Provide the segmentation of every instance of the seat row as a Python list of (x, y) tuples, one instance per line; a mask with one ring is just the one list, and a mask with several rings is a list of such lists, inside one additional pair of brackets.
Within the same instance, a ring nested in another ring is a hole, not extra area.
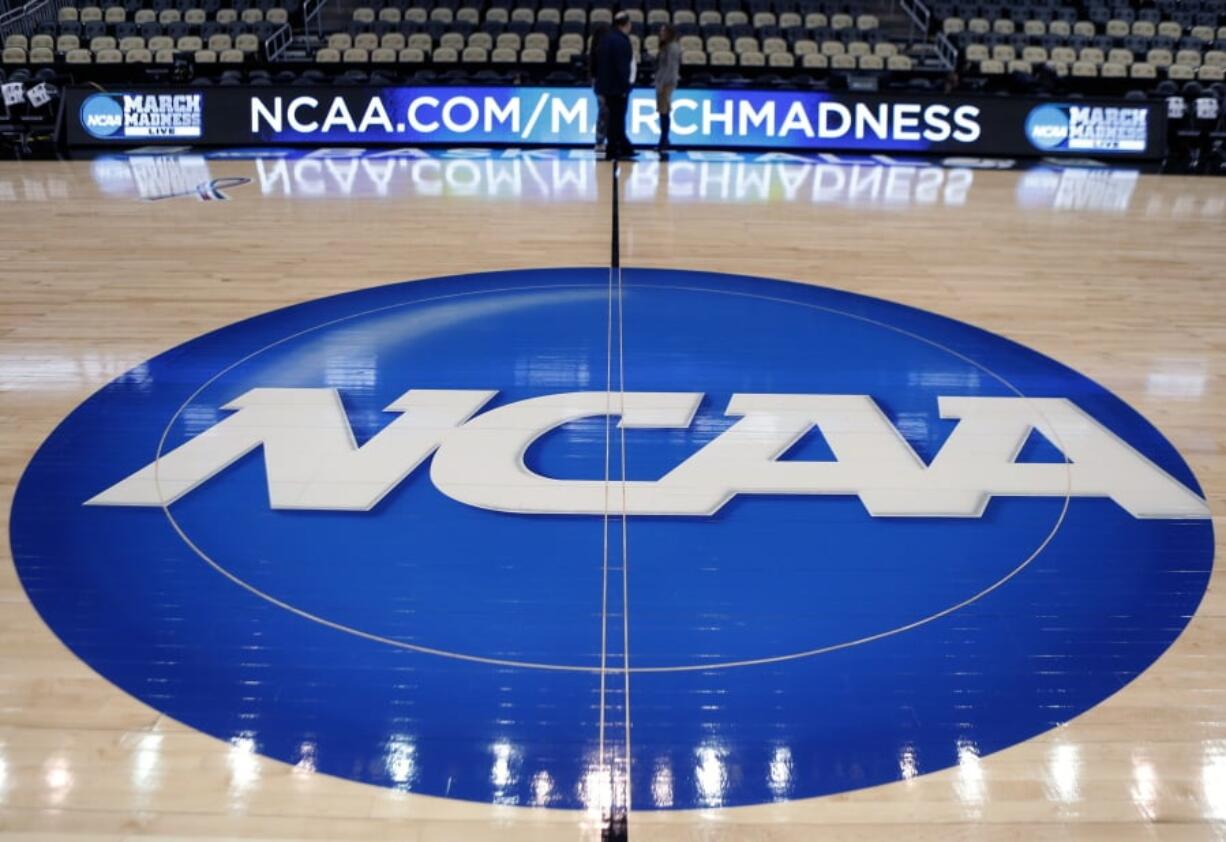
[[(404, 21), (420, 23), (431, 21), (446, 23), (462, 21), (477, 25), (483, 22), (507, 23), (521, 21), (530, 24), (541, 22), (560, 24), (571, 22), (580, 24), (597, 23), (611, 24), (614, 13), (611, 8), (573, 9), (490, 8), (482, 12), (474, 7), (465, 7), (454, 11), (448, 8), (436, 8), (429, 11), (418, 6), (402, 10), (395, 7), (386, 7), (377, 11), (371, 7), (359, 7), (353, 11), (353, 21), (361, 23), (373, 23), (379, 21), (395, 24)], [(827, 15), (820, 12), (807, 13), (762, 11), (758, 12), (708, 10), (704, 11), (655, 9), (647, 11), (631, 9), (626, 11), (633, 22), (655, 26), (669, 23), (677, 25), (694, 24), (700, 25), (715, 24), (731, 25), (750, 24), (756, 27), (769, 26), (803, 26), (807, 28), (828, 27), (834, 30), (855, 29), (865, 31), (880, 28), (877, 16), (865, 14), (854, 17), (848, 14)]]
[(92, 37), (83, 45), (78, 35), (64, 34), (55, 38), (46, 34), (33, 35), (28, 40), (23, 36), (10, 36), (5, 40), (4, 49), (42, 50), (46, 49), (62, 54), (83, 48), (94, 54), (117, 48), (122, 53), (147, 49), (154, 51), (167, 50), (186, 52), (208, 49), (219, 53), (231, 49), (237, 49), (245, 53), (254, 54), (260, 51), (261, 40), (257, 35), (245, 32), (234, 37), (227, 33), (216, 33), (205, 39), (196, 35), (185, 35), (178, 38), (162, 35), (147, 39), (138, 35), (118, 38), (108, 35)]
[[(461, 48), (440, 45), (432, 50), (409, 46), (398, 49), (390, 47), (350, 47), (344, 50), (328, 47), (316, 51), (316, 62), (322, 64), (421, 64), (428, 61), (433, 64), (484, 64), (542, 64), (550, 62), (550, 51), (539, 47), (526, 47), (518, 50), (513, 47), (468, 45)], [(912, 60), (901, 54), (883, 55), (874, 54), (860, 55), (842, 54), (830, 55), (819, 52), (758, 51), (725, 49), (710, 50), (684, 50), (680, 59), (686, 67), (706, 66), (795, 68), (876, 71), (888, 70), (906, 72), (914, 68)], [(585, 55), (581, 50), (559, 48), (553, 55), (553, 62), (567, 65)]]
[(36, 47), (28, 51), (17, 48), (5, 48), (0, 59), (4, 65), (49, 65), (60, 61), (72, 65), (105, 64), (173, 64), (179, 56), (189, 55), (197, 64), (210, 63), (243, 64), (251, 58), (251, 53), (235, 48), (220, 51), (201, 49), (186, 53), (172, 49), (151, 50), (147, 48), (133, 49), (125, 52), (115, 48), (104, 49), (94, 52), (87, 49), (73, 49), (58, 55), (52, 48)]
[[(56, 19), (62, 23), (70, 22), (118, 24), (129, 21), (128, 11), (121, 6), (113, 6), (104, 10), (96, 6), (82, 7), (66, 6), (59, 9)], [(165, 25), (182, 21), (191, 24), (202, 24), (209, 20), (210, 11), (197, 6), (183, 10), (169, 8), (158, 11), (146, 8), (137, 9), (132, 14), (131, 20), (138, 25), (155, 22)], [(267, 21), (276, 24), (286, 24), (289, 19), (289, 11), (282, 7), (273, 7), (266, 10), (250, 7), (240, 11), (233, 8), (219, 8), (212, 12), (212, 21), (225, 24), (239, 21), (251, 24)]]
[[(841, 0), (618, 0), (615, 6), (624, 11), (680, 10), (707, 11), (705, 10), (759, 12), (763, 11), (812, 13), (818, 12), (831, 16), (838, 14), (855, 14), (857, 3)], [(460, 8), (489, 9), (586, 9), (610, 6), (609, 0), (362, 0), (361, 5), (378, 12), (386, 8), (394, 8), (404, 12), (411, 8), (421, 8), (429, 11), (443, 7), (457, 13)]]
[[(1027, 19), (1019, 23), (1009, 19), (999, 19), (990, 22), (983, 18), (973, 18), (967, 21), (957, 17), (944, 19), (941, 30), (948, 35), (965, 32), (980, 34), (992, 33), (1010, 35), (1019, 32), (1028, 35), (1039, 36), (1050, 34), (1067, 37), (1071, 35), (1097, 36), (1100, 32), (1099, 26), (1093, 21), (1081, 20), (1070, 23), (1066, 21), (1045, 21), (1037, 19)], [(1130, 24), (1124, 20), (1115, 19), (1108, 21), (1100, 30), (1107, 36), (1118, 38), (1133, 36), (1150, 38), (1162, 36), (1179, 39), (1186, 34), (1208, 41), (1226, 37), (1226, 26), (1215, 27), (1206, 25), (1185, 27), (1174, 21), (1163, 21), (1157, 24), (1147, 21), (1136, 21)]]
[[(387, 32), (381, 35), (374, 33), (334, 33), (327, 38), (326, 47), (342, 53), (350, 49), (372, 50), (383, 48), (397, 51), (406, 47), (421, 50), (428, 54), (439, 47), (461, 51), (470, 46), (490, 50), (498, 48), (517, 50), (524, 48), (547, 50), (554, 49), (555, 39), (546, 33), (532, 32), (523, 35), (512, 32), (492, 33), (480, 31), (467, 33), (447, 32), (437, 36), (427, 32)], [(733, 35), (716, 33), (705, 38), (690, 34), (680, 37), (677, 42), (683, 51), (716, 52), (726, 50), (738, 53), (755, 52), (774, 53), (778, 52), (817, 53), (831, 57), (847, 54), (853, 56), (875, 55), (885, 59), (899, 54), (901, 50), (897, 44), (886, 41), (861, 41), (821, 40), (803, 37), (802, 29), (802, 37), (786, 38), (777, 34), (764, 37), (752, 34)], [(556, 39), (556, 48), (580, 54), (590, 47), (590, 39), (578, 33), (565, 33)], [(657, 52), (659, 35), (652, 34), (642, 38), (632, 35), (630, 39), (635, 52), (639, 52), (641, 43), (649, 52)]]
[(1159, 67), (1167, 67), (1173, 64), (1180, 64), (1195, 68), (1203, 64), (1226, 67), (1226, 50), (1212, 50), (1202, 53), (1196, 50), (1181, 50), (1174, 53), (1166, 49), (1152, 49), (1140, 56), (1128, 49), (1116, 48), (1106, 51), (1096, 47), (1085, 47), (1079, 51), (1069, 47), (1056, 47), (1050, 51), (1040, 46), (1027, 46), (1018, 53), (1011, 45), (999, 45), (989, 48), (985, 45), (969, 45), (965, 52), (966, 60), (976, 62), (991, 59), (1008, 62), (1018, 58), (1033, 63), (1052, 61), (1070, 65), (1078, 61), (1099, 65), (1110, 63), (1127, 66), (1137, 63), (1146, 63)]
[[(1164, 68), (1145, 62), (1139, 62), (1128, 65), (1110, 62), (1099, 64), (1082, 61), (1067, 63), (1053, 61), (1044, 63), (1058, 75), (1084, 79), (1088, 78), (1155, 80), (1162, 78), (1179, 81), (1199, 80), (1205, 82), (1221, 82), (1226, 80), (1226, 66), (1204, 65), (1197, 67), (1174, 64)], [(985, 76), (994, 76), (1009, 73), (1033, 74), (1038, 65), (1023, 59), (1015, 59), (1007, 62), (997, 59), (986, 59), (973, 66), (976, 71)]]

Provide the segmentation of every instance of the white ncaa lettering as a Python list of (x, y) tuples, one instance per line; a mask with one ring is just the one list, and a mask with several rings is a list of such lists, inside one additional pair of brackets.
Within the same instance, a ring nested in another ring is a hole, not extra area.
[[(926, 466), (870, 396), (858, 395), (735, 394), (725, 412), (738, 420), (718, 437), (656, 481), (626, 481), (624, 512), (635, 515), (710, 516), (738, 494), (856, 495), (873, 517), (980, 517), (993, 496), (1106, 497), (1137, 518), (1208, 518), (1204, 501), (1066, 398), (938, 397), (939, 415), (959, 422), (931, 464)], [(473, 417), (496, 393), (470, 390), (410, 390), (386, 408), (402, 414), (360, 448), (356, 444), (337, 391), (330, 389), (254, 389), (223, 407), (236, 413), (86, 502), (90, 505), (158, 506), (174, 502), (262, 445), (271, 508), (368, 511), (433, 453), (431, 478), (438, 490), (463, 504), (500, 512), (600, 515), (610, 506), (604, 479), (562, 480), (541, 476), (528, 468), (524, 457), (535, 441), (563, 424), (586, 417), (619, 416), (622, 428), (685, 429), (690, 425), (703, 393), (579, 392), (543, 396), (508, 404)], [(816, 426), (835, 455), (835, 461), (781, 460), (781, 456)], [(1062, 451), (1067, 463), (1033, 464), (1014, 461), (1034, 429)], [(624, 511), (619, 489), (615, 510)]]

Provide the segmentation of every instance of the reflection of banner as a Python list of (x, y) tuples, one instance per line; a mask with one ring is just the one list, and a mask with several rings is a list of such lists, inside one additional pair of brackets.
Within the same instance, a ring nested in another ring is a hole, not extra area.
[[(593, 139), (599, 106), (588, 88), (495, 87), (481, 88), (224, 88), (184, 94), (146, 89), (102, 94), (81, 88), (69, 91), (67, 137), (71, 145), (194, 140), (208, 144), (308, 143), (321, 145), (353, 143), (472, 144), (512, 146), (589, 144)], [(1156, 158), (1164, 153), (1165, 119), (1161, 109), (1147, 102), (1062, 104), (1024, 98), (833, 94), (828, 92), (682, 89), (673, 97), (672, 138), (680, 146), (704, 148), (754, 148), (992, 155), (1083, 153)], [(636, 90), (629, 109), (628, 130), (635, 143), (654, 144), (659, 130), (653, 91)]]

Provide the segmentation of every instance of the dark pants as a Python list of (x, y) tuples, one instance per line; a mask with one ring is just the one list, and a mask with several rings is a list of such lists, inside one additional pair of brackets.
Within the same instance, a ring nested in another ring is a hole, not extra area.
[(608, 112), (608, 137), (606, 157), (611, 158), (617, 157), (633, 151), (626, 133), (626, 116), (628, 105), (628, 95), (611, 95), (606, 97)]

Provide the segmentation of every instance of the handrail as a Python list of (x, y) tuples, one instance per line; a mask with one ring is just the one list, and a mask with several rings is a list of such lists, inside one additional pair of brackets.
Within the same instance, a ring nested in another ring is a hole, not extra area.
[(944, 33), (940, 33), (937, 37), (935, 42), (937, 55), (942, 62), (946, 70), (953, 70), (957, 67), (959, 56), (959, 50)]
[(315, 34), (322, 37), (322, 23), (320, 20), (322, 10), (327, 0), (303, 0), (302, 9), (304, 28), (304, 33), (310, 34), (312, 27), (312, 23), (316, 23), (315, 30)]
[(932, 16), (930, 10), (923, 0), (902, 0), (901, 5), (903, 10), (917, 27), (925, 34), (929, 32)]
[(270, 62), (275, 61), (285, 52), (292, 40), (292, 31), (289, 24), (285, 23), (272, 32), (264, 42), (265, 59)]

